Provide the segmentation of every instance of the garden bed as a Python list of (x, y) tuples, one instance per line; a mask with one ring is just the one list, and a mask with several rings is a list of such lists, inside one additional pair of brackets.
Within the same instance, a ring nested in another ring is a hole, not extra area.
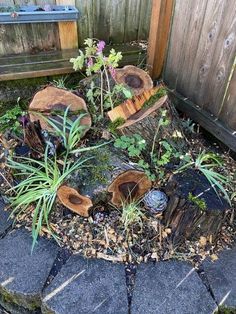
[[(1, 139), (1, 191), (9, 200), (9, 205), (16, 219), (16, 227), (24, 226), (32, 231), (34, 248), (39, 235), (55, 238), (59, 244), (88, 257), (95, 257), (117, 262), (137, 262), (175, 258), (197, 262), (209, 255), (216, 260), (218, 250), (230, 244), (235, 236), (234, 213), (235, 183), (235, 162), (229, 155), (204, 140), (196, 125), (191, 121), (179, 116), (169, 99), (164, 85), (153, 86), (153, 82), (146, 72), (133, 66), (127, 66), (121, 69), (117, 67), (122, 55), (112, 50), (107, 58), (103, 56), (104, 43), (87, 40), (87, 50), (77, 58), (72, 60), (75, 69), (85, 69), (88, 77), (78, 83), (78, 87), (72, 91), (50, 85), (45, 87), (35, 94), (25, 114), (18, 112), (19, 117), (9, 115)], [(12, 126), (11, 131), (6, 127), (10, 122)]]

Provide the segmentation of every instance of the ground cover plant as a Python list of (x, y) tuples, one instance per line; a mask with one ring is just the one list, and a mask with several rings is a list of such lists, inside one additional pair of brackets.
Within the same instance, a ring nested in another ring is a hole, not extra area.
[[(34, 249), (39, 235), (54, 237), (59, 244), (88, 257), (96, 257), (119, 262), (136, 262), (174, 258), (178, 258), (198, 262), (208, 254), (214, 259), (219, 249), (230, 244), (235, 233), (234, 217), (235, 191), (235, 163), (231, 157), (207, 142), (197, 129), (192, 121), (181, 118), (168, 98), (168, 92), (163, 85), (155, 86), (146, 72), (133, 66), (118, 69), (122, 54), (113, 50), (105, 52), (105, 42), (87, 38), (85, 42), (85, 52), (80, 51), (78, 58), (71, 59), (75, 70), (85, 71), (87, 77), (78, 83), (78, 88), (74, 90), (67, 90), (63, 78), (44, 88), (34, 96), (25, 115), (17, 107), (0, 118), (1, 132), (1, 189), (6, 195), (15, 220), (15, 227), (24, 226), (32, 231)], [(9, 118), (16, 127), (8, 130)], [(84, 200), (88, 202), (84, 211)], [(42, 94), (43, 100), (38, 99)]]

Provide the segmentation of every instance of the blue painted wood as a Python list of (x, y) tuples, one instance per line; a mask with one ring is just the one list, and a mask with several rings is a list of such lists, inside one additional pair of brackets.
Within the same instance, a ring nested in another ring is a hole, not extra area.
[[(21, 6), (14, 11), (13, 7), (11, 12), (0, 12), (0, 24), (9, 24), (30, 23), (50, 22), (69, 21), (75, 21), (79, 19), (80, 14), (78, 10), (73, 6), (50, 5), (52, 11), (45, 11), (39, 6), (28, 5), (30, 6)], [(7, 6), (0, 6), (0, 8), (7, 8)]]

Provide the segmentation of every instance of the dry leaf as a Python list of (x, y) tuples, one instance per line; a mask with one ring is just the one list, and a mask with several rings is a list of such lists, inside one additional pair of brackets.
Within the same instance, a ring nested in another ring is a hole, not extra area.
[(218, 256), (215, 254), (213, 254), (210, 256), (212, 261), (214, 261), (218, 260)]
[(207, 242), (207, 238), (202, 236), (201, 236), (199, 240), (199, 245), (202, 247), (206, 246)]

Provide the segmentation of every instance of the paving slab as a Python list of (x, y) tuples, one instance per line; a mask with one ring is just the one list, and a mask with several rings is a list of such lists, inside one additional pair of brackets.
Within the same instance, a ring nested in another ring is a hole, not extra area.
[(62, 268), (58, 275), (54, 279), (50, 285), (45, 289), (42, 307), (42, 313), (47, 314), (86, 314), (90, 313), (99, 314), (128, 314), (128, 304), (126, 283), (125, 276), (125, 269), (123, 265), (115, 264), (101, 260), (86, 259), (75, 253)]
[(236, 244), (231, 250), (225, 250), (219, 255), (219, 259), (213, 262), (207, 258), (203, 264), (203, 268), (209, 284), (216, 300), (218, 304), (222, 304), (226, 306), (236, 308)]
[(4, 208), (5, 208), (5, 204), (3, 200), (1, 198), (0, 200), (0, 237), (6, 233), (6, 232), (11, 226), (13, 222), (12, 218), (11, 220), (10, 217), (10, 211), (5, 211)]
[(131, 308), (131, 314), (212, 314), (216, 308), (216, 305), (214, 301), (194, 269), (188, 263), (177, 261), (169, 261), (167, 262), (159, 262), (155, 264), (143, 264), (138, 267), (136, 277)]
[(46, 239), (40, 238), (32, 254), (31, 255), (32, 240), (30, 232), (29, 232), (24, 229), (20, 229), (11, 232), (2, 239), (0, 241), (0, 297), (1, 295), (0, 301), (5, 309), (7, 305), (15, 305), (29, 310), (32, 312), (41, 305), (41, 294), (46, 281), (57, 255), (58, 251), (58, 247), (52, 242)]

